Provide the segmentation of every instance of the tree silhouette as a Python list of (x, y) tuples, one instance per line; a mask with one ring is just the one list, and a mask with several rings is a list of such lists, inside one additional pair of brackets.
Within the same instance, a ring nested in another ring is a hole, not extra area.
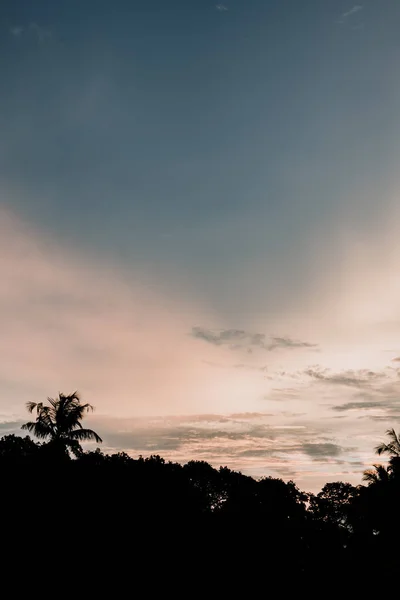
[(81, 422), (86, 412), (93, 411), (93, 406), (87, 403), (82, 405), (78, 392), (75, 392), (69, 395), (60, 394), (56, 399), (48, 398), (49, 406), (42, 403), (28, 402), (26, 407), (30, 413), (36, 412), (36, 420), (28, 422), (22, 425), (22, 429), (27, 430), (35, 435), (38, 439), (48, 440), (51, 445), (65, 451), (69, 448), (75, 456), (80, 456), (82, 453), (81, 441), (95, 441), (100, 444), (102, 440), (96, 432), (90, 429), (83, 428)]
[(386, 431), (386, 435), (390, 438), (388, 443), (383, 442), (375, 448), (376, 453), (379, 455), (385, 454), (389, 455), (389, 465), (388, 470), (390, 473), (392, 478), (395, 477), (398, 479), (400, 474), (400, 437), (396, 433), (393, 428)]
[(7, 461), (10, 463), (15, 462), (20, 462), (28, 461), (36, 457), (40, 448), (40, 443), (36, 443), (28, 436), (23, 438), (10, 433), (0, 439), (0, 463)]
[(346, 528), (348, 525), (348, 512), (351, 504), (358, 493), (358, 489), (348, 482), (337, 481), (325, 484), (320, 492), (317, 495), (309, 494), (309, 509), (315, 519), (331, 524)]
[[(37, 418), (23, 427), (39, 437), (39, 442), (13, 435), (0, 437), (1, 509), (12, 525), (11, 534), (19, 540), (32, 530), (32, 515), (39, 515), (39, 531), (34, 544), (43, 539), (48, 552), (48, 536), (43, 536), (43, 531), (53, 533), (52, 550), (60, 539), (60, 552), (76, 552), (76, 505), (78, 495), (79, 505), (90, 508), (84, 514), (84, 539), (97, 540), (107, 547), (125, 547), (126, 539), (136, 540), (130, 547), (128, 573), (133, 563), (145, 574), (151, 568), (154, 575), (164, 583), (176, 571), (176, 560), (198, 585), (202, 575), (208, 572), (210, 552), (203, 548), (217, 549), (223, 590), (232, 585), (237, 592), (238, 578), (225, 575), (238, 572), (249, 580), (254, 572), (264, 572), (292, 580), (296, 586), (306, 583), (309, 589), (317, 574), (328, 580), (332, 572), (340, 573), (342, 580), (350, 581), (361, 573), (398, 567), (398, 541), (400, 537), (400, 471), (397, 443), (400, 438), (390, 429), (390, 438), (380, 452), (390, 454), (389, 465), (376, 464), (363, 474), (366, 485), (355, 486), (343, 481), (328, 482), (318, 494), (305, 494), (291, 481), (268, 477), (257, 479), (225, 467), (216, 468), (201, 460), (192, 460), (183, 465), (166, 460), (157, 455), (135, 459), (124, 452), (105, 454), (99, 450), (84, 452), (79, 445), (82, 440), (102, 441), (95, 432), (82, 427), (81, 422), (90, 405), (81, 403), (78, 393), (40, 403), (29, 403), (28, 408)], [(77, 456), (76, 460), (70, 460), (70, 450)], [(116, 569), (121, 570), (120, 555)]]
[(375, 448), (377, 454), (379, 455), (383, 454), (387, 454), (391, 457), (400, 457), (400, 439), (393, 428), (386, 431), (386, 434), (390, 440), (388, 444), (384, 442), (379, 445)]
[(380, 483), (386, 483), (390, 478), (392, 470), (390, 466), (386, 469), (383, 465), (377, 464), (373, 464), (374, 469), (369, 469), (364, 472), (363, 477), (363, 481), (365, 481), (370, 485)]

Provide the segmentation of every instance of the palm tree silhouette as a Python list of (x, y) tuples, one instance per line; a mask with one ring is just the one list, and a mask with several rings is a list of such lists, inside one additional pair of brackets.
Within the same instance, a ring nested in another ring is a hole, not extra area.
[(375, 450), (378, 455), (384, 454), (388, 454), (391, 458), (394, 457), (400, 457), (400, 439), (393, 428), (386, 431), (386, 434), (389, 438), (389, 443), (384, 442), (377, 446)]
[(366, 470), (363, 474), (363, 480), (367, 482), (368, 485), (387, 482), (390, 478), (392, 469), (389, 465), (386, 469), (383, 465), (377, 464), (373, 464), (374, 469), (370, 469)]
[(386, 431), (386, 435), (390, 438), (388, 443), (383, 442), (375, 448), (377, 455), (385, 454), (389, 455), (389, 469), (393, 477), (399, 478), (398, 477), (400, 474), (400, 437), (396, 433), (393, 428)]
[(60, 394), (56, 399), (48, 398), (49, 406), (42, 403), (28, 402), (26, 407), (30, 413), (36, 412), (36, 420), (25, 423), (21, 428), (34, 434), (37, 438), (47, 440), (55, 446), (70, 449), (75, 456), (79, 456), (83, 452), (80, 442), (93, 440), (100, 444), (102, 440), (96, 432), (90, 429), (83, 428), (81, 422), (85, 413), (94, 410), (93, 406), (87, 403), (82, 405), (78, 392), (75, 392), (69, 395)]

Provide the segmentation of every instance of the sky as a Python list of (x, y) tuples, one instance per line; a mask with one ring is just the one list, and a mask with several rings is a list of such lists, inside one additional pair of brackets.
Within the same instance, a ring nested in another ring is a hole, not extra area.
[(217, 467), (223, 464), (251, 475), (294, 479), (303, 490), (319, 490), (326, 481), (360, 482), (363, 470), (375, 462), (374, 448), (389, 427), (397, 428), (400, 415), (400, 205), (399, 201), (400, 107), (400, 3), (396, 0), (362, 0), (362, 5), (342, 0), (175, 0), (58, 0), (2, 0), (0, 12), (0, 434), (17, 432), (26, 417), (25, 403), (76, 390), (97, 409), (86, 421), (102, 435), (106, 453), (124, 449), (132, 456), (158, 454), (173, 461), (206, 460)]

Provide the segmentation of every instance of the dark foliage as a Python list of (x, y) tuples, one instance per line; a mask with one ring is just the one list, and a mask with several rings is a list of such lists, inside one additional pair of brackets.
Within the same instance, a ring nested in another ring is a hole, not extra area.
[(66, 395), (60, 393), (57, 399), (47, 398), (48, 404), (29, 402), (27, 404), (27, 410), (31, 413), (36, 413), (36, 417), (35, 421), (31, 421), (24, 424), (21, 428), (32, 433), (39, 439), (48, 440), (53, 449), (53, 453), (56, 451), (61, 454), (67, 454), (70, 450), (75, 456), (79, 456), (82, 452), (82, 448), (79, 442), (84, 441), (95, 441), (99, 443), (103, 442), (98, 434), (92, 430), (83, 428), (81, 422), (86, 412), (93, 411), (93, 406), (87, 403), (82, 405), (78, 392)]
[(345, 482), (327, 483), (318, 495), (302, 493), (294, 483), (268, 477), (257, 480), (224, 467), (216, 469), (203, 461), (192, 461), (184, 465), (165, 461), (159, 456), (134, 459), (123, 453), (108, 455), (99, 451), (81, 452), (74, 459), (67, 453), (59, 453), (52, 442), (36, 443), (30, 439), (9, 435), (0, 439), (1, 511), (7, 517), (4, 528), (15, 540), (24, 540), (25, 550), (32, 544), (36, 552), (58, 552), (59, 559), (86, 555), (100, 579), (113, 568), (122, 570), (119, 576), (127, 577), (132, 573), (132, 585), (150, 588), (155, 594), (160, 585), (170, 590), (179, 585), (182, 594), (193, 595), (193, 584), (197, 595), (209, 585), (214, 591), (217, 580), (227, 594), (252, 589), (259, 577), (284, 584), (285, 589), (324, 580), (336, 574), (342, 581), (357, 577), (360, 571), (391, 569), (398, 564), (396, 544), (400, 533), (400, 476), (391, 462), (385, 476), (367, 477), (368, 485), (355, 487)]

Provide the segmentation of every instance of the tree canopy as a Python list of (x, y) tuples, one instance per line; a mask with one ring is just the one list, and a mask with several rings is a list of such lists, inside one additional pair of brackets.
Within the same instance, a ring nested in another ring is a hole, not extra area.
[[(257, 479), (225, 467), (216, 468), (202, 460), (192, 460), (183, 465), (165, 460), (157, 455), (134, 458), (123, 452), (108, 454), (98, 449), (84, 452), (79, 443), (84, 440), (101, 441), (100, 436), (80, 423), (92, 406), (82, 403), (77, 393), (48, 400), (47, 404), (30, 403), (28, 407), (37, 419), (24, 425), (24, 429), (34, 434), (38, 440), (10, 435), (0, 438), (1, 508), (20, 536), (33, 535), (36, 543), (43, 541), (52, 548), (56, 542), (73, 553), (88, 543), (101, 544), (102, 549), (125, 549), (137, 570), (147, 572), (151, 560), (153, 571), (167, 566), (171, 577), (178, 563), (187, 576), (195, 577), (193, 568), (205, 574), (212, 564), (230, 576), (232, 585), (236, 573), (268, 573), (271, 578), (290, 574), (290, 581), (314, 581), (316, 577), (330, 577), (333, 572), (347, 578), (361, 570), (397, 567), (397, 543), (400, 533), (400, 474), (393, 461), (399, 458), (395, 431), (389, 430), (387, 443), (379, 446), (376, 452), (390, 456), (388, 466), (377, 464), (363, 474), (365, 485), (353, 485), (344, 481), (329, 482), (316, 494), (301, 491), (294, 482), (271, 477)], [(59, 453), (60, 446), (73, 453)]]

